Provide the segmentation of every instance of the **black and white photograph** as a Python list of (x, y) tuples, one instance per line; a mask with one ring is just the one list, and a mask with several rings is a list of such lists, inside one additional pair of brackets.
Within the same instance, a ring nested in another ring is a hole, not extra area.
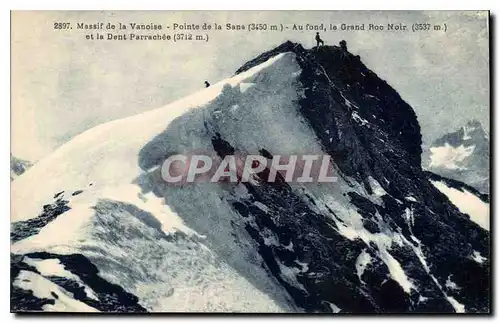
[(139, 11), (13, 10), (10, 14), (11, 73), (10, 222), (10, 312), (15, 313), (231, 313), (356, 314), (492, 314), (492, 290), (490, 218), (491, 169), (490, 12), (486, 10), (430, 11)]

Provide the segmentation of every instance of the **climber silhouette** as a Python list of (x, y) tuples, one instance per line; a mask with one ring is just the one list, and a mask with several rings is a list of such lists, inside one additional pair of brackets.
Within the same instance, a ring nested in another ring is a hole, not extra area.
[(204, 83), (207, 88), (210, 86), (210, 83), (207, 81), (204, 82)]
[(342, 50), (347, 51), (347, 44), (345, 40), (341, 40), (339, 43), (340, 46)]
[(317, 47), (321, 46), (320, 45), (321, 43), (322, 47), (324, 45), (324, 41), (320, 38), (319, 33), (320, 32), (317, 32), (315, 38), (315, 39), (317, 43)]

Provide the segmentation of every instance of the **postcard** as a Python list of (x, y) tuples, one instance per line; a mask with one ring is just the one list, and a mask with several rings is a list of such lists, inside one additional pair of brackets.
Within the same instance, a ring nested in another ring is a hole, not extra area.
[(490, 20), (489, 11), (11, 11), (11, 275), (10, 280), (11, 312), (220, 313), (328, 313), (332, 314), (491, 313), (490, 160)]

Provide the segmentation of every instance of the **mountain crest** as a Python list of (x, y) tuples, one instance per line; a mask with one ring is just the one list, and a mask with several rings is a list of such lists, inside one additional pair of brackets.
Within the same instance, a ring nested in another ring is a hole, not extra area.
[[(244, 64), (235, 74), (241, 73), (280, 53), (289, 52), (295, 53), (297, 62), (302, 70), (299, 78), (304, 88), (304, 97), (299, 101), (301, 113), (307, 120), (327, 152), (333, 157), (340, 168), (346, 174), (364, 182), (374, 171), (381, 173), (387, 163), (393, 164), (394, 170), (391, 174), (381, 175), (377, 180), (383, 184), (383, 177), (397, 177), (399, 172), (409, 172), (411, 168), (419, 169), (421, 164), (421, 138), (420, 128), (415, 112), (386, 81), (382, 80), (362, 63), (359, 56), (352, 54), (340, 46), (323, 46), (306, 50), (299, 44), (288, 41)], [(408, 169), (396, 170), (401, 167)], [(406, 165), (401, 165), (402, 159)]]

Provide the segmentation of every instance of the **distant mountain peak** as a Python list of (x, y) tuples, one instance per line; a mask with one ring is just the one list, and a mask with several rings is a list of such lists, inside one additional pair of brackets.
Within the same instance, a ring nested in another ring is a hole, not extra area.
[(428, 151), (424, 153), (424, 167), (440, 175), (464, 182), (474, 187), (484, 193), (488, 193), (489, 189), (489, 139), (480, 122), (476, 120), (470, 120), (463, 126), (452, 132), (445, 134), (433, 142)]

